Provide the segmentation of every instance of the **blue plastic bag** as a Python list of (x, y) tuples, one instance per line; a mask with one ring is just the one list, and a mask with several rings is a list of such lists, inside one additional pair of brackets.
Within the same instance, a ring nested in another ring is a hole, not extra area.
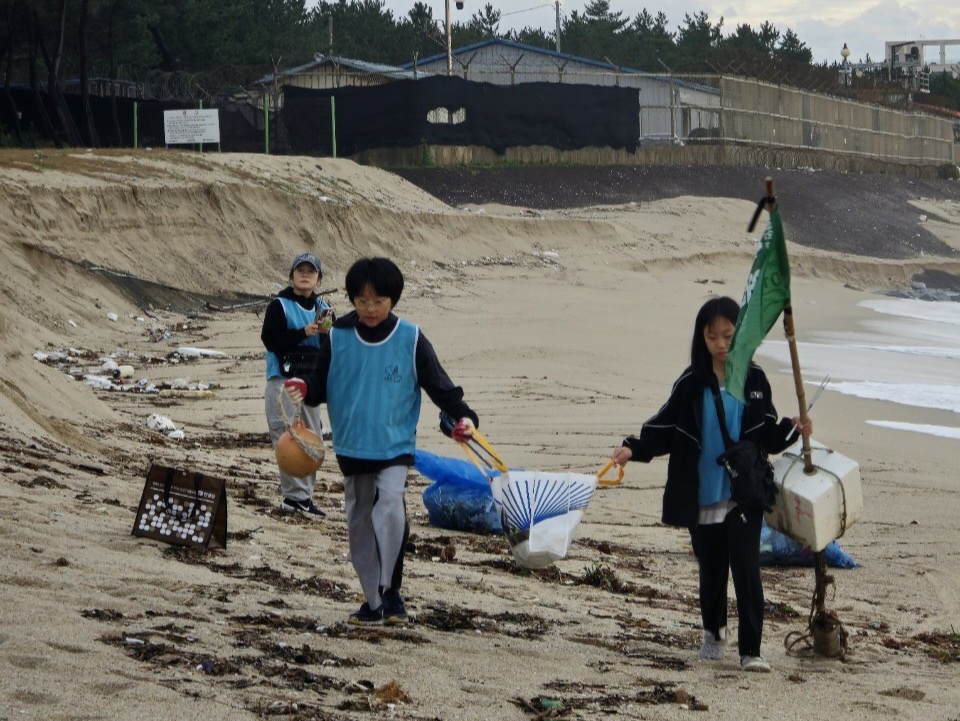
[(423, 500), (428, 512), (430, 524), (440, 528), (488, 534), (502, 534), (502, 528), (487, 476), (469, 461), (441, 456), (422, 450), (416, 450), (414, 467), (420, 473), (433, 481), (423, 492)]
[[(776, 530), (771, 528), (764, 523), (761, 530), (760, 543), (760, 564), (770, 566), (814, 566), (814, 555), (810, 548), (801, 544)], [(858, 564), (840, 548), (839, 544), (836, 540), (831, 542), (824, 548), (825, 560), (828, 566), (847, 569), (853, 569), (858, 568)]]

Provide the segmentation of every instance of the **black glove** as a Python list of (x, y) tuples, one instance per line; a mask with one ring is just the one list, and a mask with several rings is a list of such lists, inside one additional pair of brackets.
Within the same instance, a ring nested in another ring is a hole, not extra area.
[(439, 414), (440, 423), (439, 428), (444, 435), (451, 437), (453, 429), (457, 421), (452, 416), (442, 411)]
[(468, 417), (464, 417), (457, 421), (450, 427), (450, 423), (453, 423), (453, 418), (447, 414), (441, 413), (441, 430), (458, 443), (465, 443), (470, 440), (475, 429), (474, 423), (472, 419)]

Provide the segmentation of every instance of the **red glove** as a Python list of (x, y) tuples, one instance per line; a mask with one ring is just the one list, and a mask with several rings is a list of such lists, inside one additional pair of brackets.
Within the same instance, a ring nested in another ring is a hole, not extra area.
[(283, 384), (283, 390), (292, 403), (299, 403), (303, 401), (306, 396), (308, 391), (308, 387), (306, 382), (299, 378), (292, 378), (287, 380)]
[(475, 427), (471, 418), (463, 417), (454, 426), (451, 432), (450, 437), (459, 443), (466, 443), (472, 436)]

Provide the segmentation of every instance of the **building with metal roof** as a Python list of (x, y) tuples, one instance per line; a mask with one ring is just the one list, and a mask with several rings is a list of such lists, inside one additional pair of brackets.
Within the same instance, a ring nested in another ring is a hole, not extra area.
[(278, 88), (285, 85), (311, 89), (332, 89), (348, 86), (369, 86), (380, 85), (397, 80), (409, 80), (424, 76), (423, 72), (416, 73), (400, 67), (317, 53), (314, 61), (273, 74), (265, 76), (253, 82), (253, 87), (263, 87)]
[[(650, 74), (631, 68), (498, 38), (494, 38), (452, 50), (452, 74), (473, 81), (505, 85), (536, 82), (597, 85), (636, 88), (640, 94), (640, 108), (641, 142), (679, 142), (690, 136), (709, 136), (719, 125), (720, 93), (715, 76), (711, 83), (667, 74)], [(400, 66), (417, 74), (427, 73), (441, 75), (447, 73), (447, 54), (443, 52)]]

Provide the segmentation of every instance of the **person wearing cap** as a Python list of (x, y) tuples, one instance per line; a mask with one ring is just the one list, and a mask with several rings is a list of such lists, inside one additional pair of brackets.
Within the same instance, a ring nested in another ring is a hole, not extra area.
[[(265, 411), (272, 443), (274, 447), (286, 430), (285, 414), (287, 419), (292, 418), (297, 409), (283, 394), (283, 383), (288, 378), (309, 374), (316, 365), (321, 346), (326, 342), (334, 316), (332, 307), (315, 292), (322, 278), (322, 263), (317, 256), (309, 252), (297, 254), (290, 265), (289, 278), (290, 285), (268, 304), (265, 312), (261, 335), (261, 339), (266, 349)], [(281, 510), (314, 519), (324, 518), (325, 513), (314, 505), (313, 495), (316, 478), (315, 473), (300, 477), (290, 475), (280, 470)], [(302, 406), (299, 415), (309, 429), (322, 436), (322, 423), (318, 407)]]

